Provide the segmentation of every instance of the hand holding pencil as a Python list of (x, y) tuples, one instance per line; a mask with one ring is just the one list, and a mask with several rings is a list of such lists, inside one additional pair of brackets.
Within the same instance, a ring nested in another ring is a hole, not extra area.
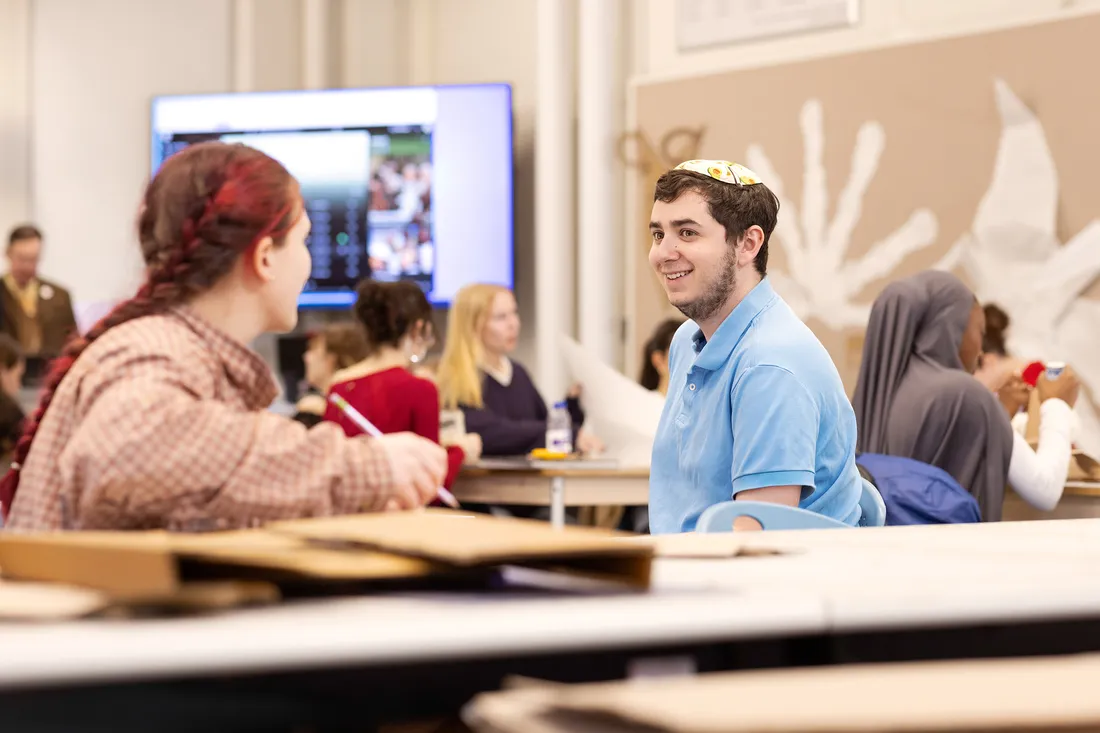
[(364, 433), (384, 442), (390, 460), (396, 482), (410, 486), (417, 494), (417, 502), (411, 506), (400, 506), (400, 508), (414, 508), (429, 502), (437, 496), (446, 505), (456, 509), (461, 507), (454, 496), (441, 484), (446, 475), (447, 465), (446, 451), (431, 441), (411, 433), (401, 433), (385, 435), (363, 415), (338, 394), (331, 393), (327, 400), (336, 407)]

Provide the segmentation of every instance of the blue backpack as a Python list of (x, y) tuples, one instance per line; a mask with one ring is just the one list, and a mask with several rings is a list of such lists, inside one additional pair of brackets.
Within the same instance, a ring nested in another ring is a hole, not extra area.
[(886, 507), (886, 526), (951, 523), (977, 523), (981, 521), (980, 509), (976, 499), (963, 489), (951, 475), (937, 467), (908, 458), (876, 454), (865, 453), (857, 455), (856, 461), (861, 473), (879, 490)]

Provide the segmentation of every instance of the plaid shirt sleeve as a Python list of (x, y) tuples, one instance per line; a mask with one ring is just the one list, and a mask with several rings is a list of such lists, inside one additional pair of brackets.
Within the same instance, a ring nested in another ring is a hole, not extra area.
[(323, 424), (310, 429), (292, 420), (267, 412), (249, 410), (208, 395), (214, 388), (200, 375), (191, 375), (175, 360), (146, 354), (102, 372), (105, 377), (82, 384), (78, 426), (58, 456), (63, 483), (75, 489), (67, 494), (72, 505), (61, 507), (67, 525), (85, 529), (163, 527), (193, 531), (257, 525), (271, 520), (380, 510), (392, 493), (392, 474), (383, 448), (367, 438), (346, 438), (337, 425)]

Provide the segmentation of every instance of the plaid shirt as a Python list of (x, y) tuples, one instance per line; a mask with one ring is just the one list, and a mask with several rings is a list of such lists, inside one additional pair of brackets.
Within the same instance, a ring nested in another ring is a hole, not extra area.
[(71, 529), (133, 529), (166, 528), (192, 531), (253, 526), (272, 520), (380, 510), (391, 495), (392, 475), (385, 453), (367, 438), (346, 438), (337, 425), (329, 423), (307, 430), (303, 425), (265, 410), (279, 392), (274, 377), (259, 356), (183, 308), (164, 314), (137, 319), (113, 328), (88, 347), (63, 380), (38, 431), (24, 467), (7, 526), (16, 531)]

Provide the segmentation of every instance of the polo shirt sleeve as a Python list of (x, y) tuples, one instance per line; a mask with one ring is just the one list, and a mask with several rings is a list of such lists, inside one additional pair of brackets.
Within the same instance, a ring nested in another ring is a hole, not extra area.
[(732, 495), (746, 490), (777, 486), (795, 485), (811, 491), (815, 485), (816, 450), (820, 414), (819, 407), (799, 380), (788, 370), (774, 365), (760, 365), (749, 369), (733, 386), (731, 395), (733, 447), (732, 456)]

